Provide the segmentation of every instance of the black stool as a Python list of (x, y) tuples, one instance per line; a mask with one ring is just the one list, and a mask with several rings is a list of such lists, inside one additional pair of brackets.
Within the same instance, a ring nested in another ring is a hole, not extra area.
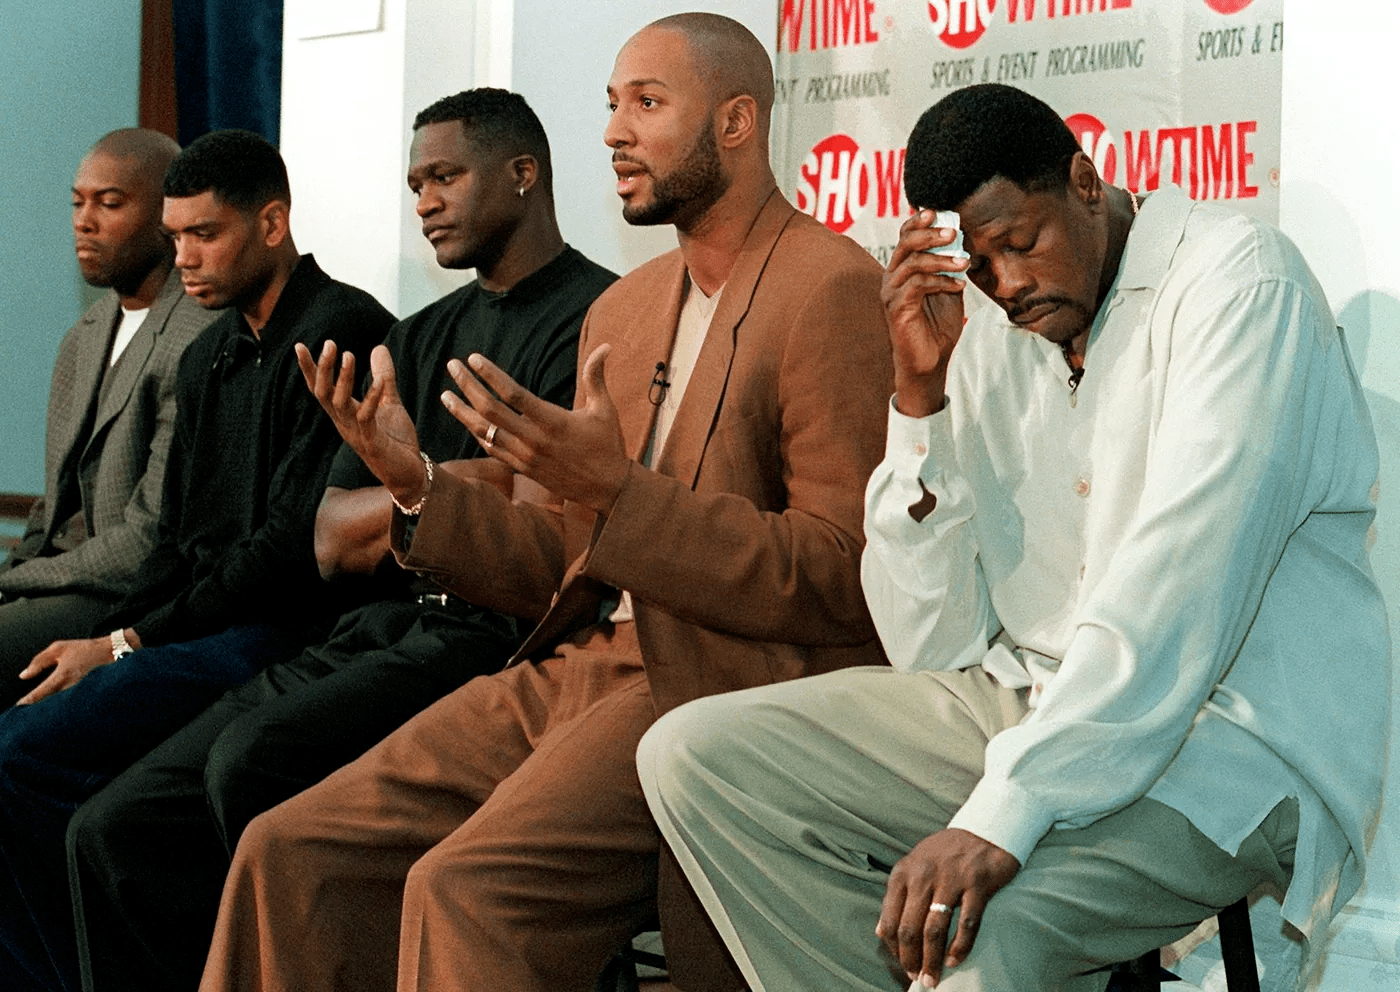
[(630, 942), (612, 958), (599, 977), (595, 987), (596, 992), (638, 992), (639, 984), (636, 966), (641, 965), (659, 969), (666, 969), (666, 964), (664, 956), (634, 948)]
[[(1260, 992), (1247, 901), (1243, 899), (1221, 910), (1217, 916), (1227, 992)], [(1178, 977), (1160, 968), (1160, 950), (1153, 950), (1132, 961), (1113, 966), (1106, 992), (1160, 992), (1163, 981), (1178, 981)]]

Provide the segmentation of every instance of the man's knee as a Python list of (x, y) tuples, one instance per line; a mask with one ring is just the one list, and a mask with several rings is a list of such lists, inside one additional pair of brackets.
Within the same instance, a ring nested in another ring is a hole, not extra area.
[(646, 791), (669, 795), (675, 790), (687, 792), (706, 776), (696, 775), (699, 769), (713, 770), (726, 764), (728, 754), (752, 727), (746, 724), (746, 704), (732, 695), (720, 695), (695, 700), (665, 714), (650, 727), (640, 741), (637, 753), (639, 774)]
[(429, 850), (412, 865), (405, 880), (405, 905), (417, 905), (428, 914), (447, 907), (460, 907), (469, 903), (474, 907), (472, 913), (463, 915), (463, 919), (500, 919), (509, 912), (509, 905), (490, 906), (493, 891), (504, 891), (492, 881), (501, 882), (500, 864), (458, 849), (449, 852), (439, 846)]
[(130, 810), (124, 796), (114, 790), (104, 789), (83, 804), (69, 820), (66, 835), (66, 847), (70, 864), (77, 862), (99, 869), (112, 863), (111, 853), (115, 845), (119, 847), (120, 837), (132, 831)]
[(51, 700), (44, 704), (13, 707), (0, 713), (0, 791), (9, 791), (27, 782), (33, 783), (37, 772), (47, 763), (48, 753), (45, 742), (50, 733), (49, 723), (57, 708), (62, 705), (63, 700)]
[(245, 718), (234, 720), (216, 738), (209, 752), (204, 771), (204, 787), (210, 813), (230, 852), (239, 843), (239, 838), (254, 817), (288, 797), (280, 793), (269, 793), (268, 775), (261, 763), (262, 733), (264, 729), (254, 713)]

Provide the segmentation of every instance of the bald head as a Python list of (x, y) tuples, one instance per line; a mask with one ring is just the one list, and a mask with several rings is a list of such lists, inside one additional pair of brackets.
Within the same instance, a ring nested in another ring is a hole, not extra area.
[(179, 145), (167, 135), (153, 130), (142, 128), (125, 128), (110, 132), (98, 140), (89, 152), (89, 156), (99, 153), (130, 163), (133, 175), (139, 175), (143, 181), (153, 178), (154, 188), (158, 191), (166, 170), (180, 151)]
[(759, 131), (766, 146), (774, 98), (773, 67), (762, 44), (745, 26), (730, 18), (711, 13), (689, 12), (667, 16), (652, 23), (642, 30), (665, 30), (678, 33), (686, 39), (696, 71), (706, 83), (713, 107), (738, 96), (748, 96), (754, 99), (758, 113)]

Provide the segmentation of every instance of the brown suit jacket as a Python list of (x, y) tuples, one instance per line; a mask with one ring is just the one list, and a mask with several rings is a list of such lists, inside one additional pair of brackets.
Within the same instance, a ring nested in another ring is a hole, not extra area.
[[(23, 538), (0, 575), (0, 591), (15, 597), (77, 592), (120, 598), (155, 541), (165, 465), (173, 431), (176, 369), (186, 346), (216, 317), (184, 294), (178, 270), (172, 270), (146, 317), (113, 370), (105, 390), (100, 390), (119, 304), (116, 292), (106, 292), (65, 336), (55, 364), (48, 408), (44, 497), (34, 506)], [(78, 513), (55, 517), (65, 479), (77, 482)], [(78, 447), (80, 431), (92, 404), (98, 404), (88, 443)]]
[[(440, 476), (401, 563), (430, 575), (468, 601), (541, 621), (511, 663), (550, 652), (563, 638), (598, 619), (601, 600), (615, 588), (632, 592), (639, 639), (658, 713), (701, 696), (882, 660), (859, 582), (864, 484), (882, 456), (887, 402), (893, 386), (888, 336), (879, 299), (880, 268), (865, 251), (795, 210), (776, 192), (757, 218), (728, 280), (663, 453), (652, 471), (634, 462), (616, 504), (605, 521), (583, 506), (512, 503), (491, 487)], [(592, 307), (583, 327), (579, 364), (599, 343), (612, 343), (605, 373), (630, 457), (641, 459), (657, 410), (646, 396), (657, 362), (669, 359), (687, 276), (679, 250), (645, 264), (606, 291)], [(402, 548), (402, 517), (396, 520), (396, 545)]]
[[(565, 636), (598, 621), (603, 600), (619, 588), (631, 591), (642, 657), (658, 715), (693, 698), (883, 660), (865, 604), (859, 580), (864, 486), (882, 454), (893, 367), (879, 293), (881, 267), (855, 243), (797, 212), (776, 191), (755, 221), (729, 277), (661, 456), (652, 471), (634, 461), (617, 502), (606, 521), (583, 506), (512, 503), (491, 486), (438, 477), (407, 551), (403, 551), (405, 518), (396, 514), (392, 536), (403, 566), (425, 572), (466, 600), (541, 622), (510, 663), (551, 653)], [(605, 373), (629, 457), (642, 458), (657, 411), (647, 397), (656, 362), (669, 360), (686, 282), (683, 258), (675, 250), (638, 268), (603, 294), (587, 314), (580, 343), (580, 363), (602, 342), (612, 343)], [(672, 975), (704, 987), (743, 984), (678, 866), (667, 851), (661, 860), (657, 897)]]

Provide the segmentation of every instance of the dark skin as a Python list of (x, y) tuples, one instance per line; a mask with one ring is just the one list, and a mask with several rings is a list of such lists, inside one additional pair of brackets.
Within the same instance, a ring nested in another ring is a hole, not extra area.
[[(424, 235), (434, 247), (439, 264), (448, 269), (474, 268), (481, 286), (493, 292), (505, 291), (555, 258), (564, 248), (550, 191), (540, 181), (539, 162), (531, 155), (504, 156), (483, 148), (467, 134), (459, 120), (425, 124), (414, 133), (406, 181), (417, 200), (416, 209)], [(388, 532), (393, 510), (388, 488), (377, 486), (351, 490), (328, 486), (318, 509), (315, 530), (315, 553), (323, 579), (347, 573), (371, 573), (391, 555)], [(297, 355), (309, 387), (324, 404), (341, 395), (335, 387), (333, 345), (316, 364), (300, 345)], [(510, 469), (487, 458), (447, 462), (438, 467), (464, 478), (480, 478), (510, 494), (512, 485)], [(337, 422), (343, 431), (363, 434), (348, 421)], [(327, 365), (322, 386), (317, 384), (319, 366)], [(417, 443), (411, 422), (401, 429)], [(390, 404), (400, 404), (394, 379)], [(353, 360), (340, 375), (354, 377)], [(421, 475), (425, 471), (421, 462), (413, 469)]]
[[(925, 417), (944, 407), (948, 364), (962, 334), (964, 322), (963, 281), (949, 274), (961, 272), (1021, 327), (1065, 348), (1069, 360), (1083, 361), (1091, 324), (1116, 275), (1134, 213), (1128, 193), (1102, 184), (1089, 158), (1081, 153), (1071, 161), (1065, 188), (1031, 193), (1001, 177), (987, 181), (958, 206), (968, 259), (927, 253), (925, 249), (951, 244), (958, 232), (933, 227), (934, 211), (922, 209), (905, 222), (882, 282), (882, 295), (894, 353), (897, 410), (909, 417)], [(931, 988), (939, 983), (944, 968), (960, 965), (972, 949), (988, 902), (1020, 869), (1020, 862), (1008, 852), (973, 833), (947, 828), (922, 839), (892, 870), (876, 932), (910, 977)], [(958, 925), (951, 933), (952, 910), (957, 910)]]

